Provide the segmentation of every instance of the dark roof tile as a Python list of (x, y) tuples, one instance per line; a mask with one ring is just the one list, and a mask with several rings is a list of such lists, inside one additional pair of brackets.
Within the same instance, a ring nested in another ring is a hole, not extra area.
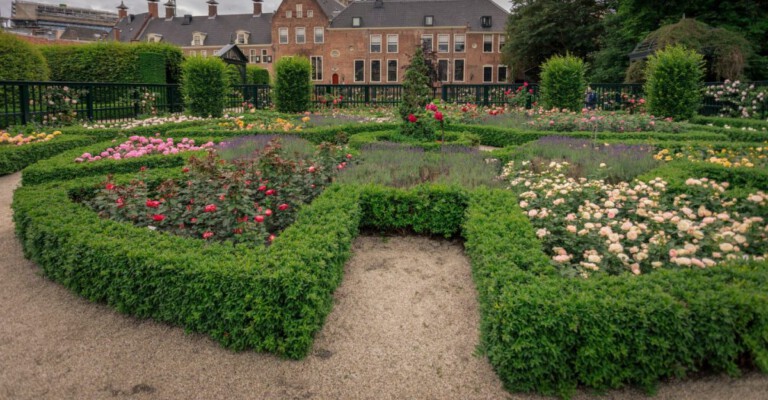
[[(419, 27), (424, 26), (424, 17), (429, 15), (434, 16), (434, 26), (469, 26), (471, 31), (503, 31), (509, 13), (491, 0), (384, 0), (382, 8), (375, 8), (375, 1), (357, 1), (352, 3), (331, 22), (331, 28), (345, 28), (352, 27), (352, 17), (362, 17), (362, 28), (381, 27)], [(492, 27), (486, 28), (481, 26), (481, 16), (492, 16)]]
[[(142, 35), (138, 40), (145, 41), (148, 34), (162, 34), (162, 41), (182, 46), (191, 46), (194, 31), (207, 34), (204, 44), (206, 46), (223, 46), (229, 44), (238, 29), (250, 32), (248, 44), (271, 44), (271, 13), (265, 13), (258, 16), (247, 14), (217, 15), (214, 19), (206, 16), (193, 16), (190, 24), (184, 25), (184, 16), (178, 16), (171, 19), (158, 18), (150, 20)], [(141, 26), (146, 14), (136, 15), (132, 22), (129, 18), (123, 18), (115, 27), (121, 30), (120, 41), (130, 41)]]

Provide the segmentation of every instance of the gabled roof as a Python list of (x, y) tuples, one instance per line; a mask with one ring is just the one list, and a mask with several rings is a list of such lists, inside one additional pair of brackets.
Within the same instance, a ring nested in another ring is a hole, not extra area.
[[(362, 23), (361, 28), (382, 27), (424, 27), (424, 16), (434, 16), (434, 26), (469, 26), (470, 31), (485, 31), (494, 32), (503, 31), (509, 14), (492, 0), (383, 0), (383, 6), (377, 9), (375, 1), (357, 1), (349, 4), (331, 23), (331, 28), (352, 28), (352, 17), (362, 17)], [(488, 28), (480, 26), (482, 16), (492, 16), (492, 26)]]
[(322, 9), (329, 19), (332, 19), (346, 7), (336, 0), (316, 0), (316, 1)]
[[(238, 30), (242, 30), (250, 32), (248, 44), (271, 44), (271, 21), (273, 13), (265, 13), (258, 16), (247, 14), (217, 15), (214, 19), (206, 16), (193, 16), (187, 25), (184, 16), (169, 19), (161, 18), (151, 19), (142, 33), (137, 39), (141, 41), (146, 40), (147, 34), (157, 34), (162, 35), (162, 41), (182, 46), (187, 46), (191, 45), (194, 32), (206, 33), (205, 46), (223, 46), (229, 44)], [(124, 42), (131, 41), (139, 30), (147, 14), (136, 15), (131, 22), (130, 16), (122, 19), (118, 23), (115, 28), (121, 30), (120, 40)]]

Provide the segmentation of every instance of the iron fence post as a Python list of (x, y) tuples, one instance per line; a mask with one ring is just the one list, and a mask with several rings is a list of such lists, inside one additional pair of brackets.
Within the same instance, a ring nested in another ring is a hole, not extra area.
[(93, 95), (94, 87), (91, 83), (87, 86), (86, 101), (86, 116), (89, 121), (94, 121), (94, 97)]
[(25, 83), (19, 83), (20, 98), (21, 124), (25, 125), (30, 122), (30, 102), (29, 85)]
[(443, 102), (447, 102), (447, 85), (443, 85), (441, 88), (441, 99)]

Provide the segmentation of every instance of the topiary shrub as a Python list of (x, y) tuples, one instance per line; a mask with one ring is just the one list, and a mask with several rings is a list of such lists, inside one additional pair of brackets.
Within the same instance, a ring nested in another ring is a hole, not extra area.
[(275, 65), (275, 81), (273, 91), (273, 101), (278, 112), (297, 113), (306, 111), (310, 108), (311, 84), (310, 78), (311, 72), (311, 65), (309, 61), (306, 57), (284, 57), (277, 61)]
[(246, 71), (246, 79), (248, 84), (261, 85), (268, 85), (270, 79), (269, 75), (269, 71), (263, 68), (256, 66), (248, 65)]
[(419, 46), (412, 57), (404, 75), (402, 91), (402, 99), (398, 109), (399, 114), (402, 120), (401, 131), (403, 135), (432, 140), (435, 135), (434, 128), (428, 123), (428, 119), (424, 117), (425, 106), (432, 100), (432, 89), (431, 85), (430, 72), (425, 60), (423, 49)]
[(645, 73), (647, 80), (644, 87), (649, 112), (657, 116), (670, 117), (677, 119), (689, 119), (696, 113), (701, 102), (704, 72), (704, 61), (702, 55), (693, 50), (689, 50), (682, 46), (674, 45), (657, 52), (649, 58)]
[(0, 81), (17, 80), (45, 81), (49, 79), (49, 68), (47, 62), (38, 48), (11, 34), (4, 33), (0, 30), (0, 71)]
[(586, 89), (586, 66), (583, 60), (577, 57), (569, 55), (555, 55), (542, 64), (540, 87), (541, 102), (545, 108), (549, 108), (568, 109), (574, 111), (581, 110), (584, 104), (583, 100)]
[(182, 65), (182, 92), (185, 104), (190, 114), (197, 116), (206, 117), (210, 116), (219, 117), (223, 114), (226, 93), (228, 89), (228, 85), (225, 62), (218, 58), (190, 57)]

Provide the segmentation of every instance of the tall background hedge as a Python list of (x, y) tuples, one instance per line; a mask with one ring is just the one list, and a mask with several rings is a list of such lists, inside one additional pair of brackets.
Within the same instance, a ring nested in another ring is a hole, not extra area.
[(584, 99), (586, 88), (586, 67), (582, 59), (571, 55), (559, 56), (561, 55), (555, 55), (542, 64), (541, 81), (540, 85), (541, 95), (541, 100), (545, 108), (568, 109), (574, 111), (581, 110), (584, 104)]
[(187, 109), (190, 114), (197, 116), (206, 117), (210, 116), (219, 117), (223, 114), (223, 110), (225, 103), (226, 94), (230, 87), (225, 63), (221, 59), (217, 58), (189, 57), (182, 65), (182, 91)]
[(701, 103), (704, 73), (704, 61), (703, 56), (694, 50), (690, 50), (680, 45), (674, 45), (657, 52), (649, 58), (646, 70), (647, 79), (644, 88), (648, 104), (648, 111), (657, 116), (670, 117), (677, 119), (688, 119), (693, 117)]
[(180, 79), (183, 54), (180, 48), (169, 44), (157, 43), (132, 43), (132, 44), (110, 42), (75, 46), (42, 46), (41, 50), (51, 68), (50, 80), (57, 81), (99, 82), (127, 83), (178, 83)]
[(0, 80), (47, 80), (49, 77), (49, 69), (46, 60), (38, 48), (11, 34), (4, 33), (0, 30)]
[(307, 111), (310, 106), (311, 87), (312, 87), (310, 79), (311, 67), (309, 60), (304, 57), (282, 57), (275, 65), (275, 81), (273, 93), (273, 101), (278, 111), (293, 113)]

